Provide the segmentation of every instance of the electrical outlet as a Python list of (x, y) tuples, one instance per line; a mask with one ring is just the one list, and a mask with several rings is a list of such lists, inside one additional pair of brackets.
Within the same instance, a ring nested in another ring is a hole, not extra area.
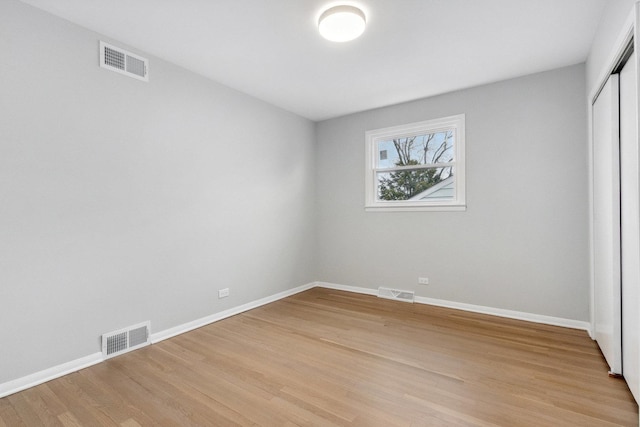
[(418, 284), (423, 285), (428, 285), (429, 283), (429, 279), (425, 277), (419, 277), (418, 280)]
[(218, 295), (219, 299), (222, 298), (228, 297), (229, 295), (229, 288), (223, 288), (225, 289), (221, 289), (218, 291)]

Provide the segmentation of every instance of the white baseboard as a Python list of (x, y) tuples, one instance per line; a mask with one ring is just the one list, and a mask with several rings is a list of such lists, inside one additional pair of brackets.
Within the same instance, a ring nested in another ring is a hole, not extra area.
[[(291, 289), (251, 302), (199, 319), (162, 331), (152, 334), (151, 339), (152, 344), (229, 317), (262, 306), (315, 287), (320, 287), (370, 295), (377, 295), (377, 289), (350, 286), (324, 282), (314, 282)], [(586, 330), (591, 334), (591, 324), (587, 322), (514, 311), (481, 306), (423, 297), (415, 297), (415, 302), (425, 304), (450, 308), (539, 323)], [(104, 361), (102, 353), (99, 352), (16, 379), (0, 384), (0, 398), (80, 370)]]
[[(80, 370), (98, 363), (104, 361), (102, 353), (98, 352), (36, 373), (0, 384), (0, 398), (26, 389)], [(154, 344), (161, 341), (234, 315), (241, 313), (315, 287), (317, 283), (314, 282), (291, 289), (221, 312), (156, 333), (151, 335), (151, 342)]]
[(589, 322), (543, 315), (489, 307), (455, 302), (424, 297), (415, 297), (415, 301), (419, 303), (462, 310), (472, 312), (525, 321), (582, 330), (589, 332), (590, 326)]
[(4, 397), (9, 395), (43, 383), (80, 370), (104, 361), (101, 351), (78, 359), (55, 366), (11, 381), (0, 384), (0, 398)]
[(340, 290), (362, 294), (377, 296), (377, 289), (366, 288), (362, 287), (358, 287), (343, 285), (333, 283), (323, 282), (315, 282), (315, 286), (325, 288), (331, 289)]
[[(469, 304), (431, 298), (416, 296), (414, 301), (418, 303), (449, 308), (513, 319), (528, 321), (536, 323), (545, 324), (583, 330), (587, 331), (591, 337), (591, 323), (589, 322), (543, 315), (476, 305)], [(316, 286), (332, 289), (347, 291), (370, 295), (377, 295), (377, 290), (375, 289), (342, 285), (333, 283), (316, 282)]]
[(151, 334), (151, 342), (154, 344), (164, 340), (198, 328), (215, 322), (244, 312), (310, 289), (317, 285), (313, 282), (308, 284), (297, 287), (251, 302), (199, 319), (156, 333)]

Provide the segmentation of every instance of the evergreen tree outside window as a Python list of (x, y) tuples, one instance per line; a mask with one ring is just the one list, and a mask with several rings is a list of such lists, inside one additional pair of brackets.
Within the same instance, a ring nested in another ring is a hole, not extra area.
[(464, 114), (449, 117), (366, 132), (366, 154), (367, 158), (366, 179), (366, 210), (465, 210), (464, 165)]

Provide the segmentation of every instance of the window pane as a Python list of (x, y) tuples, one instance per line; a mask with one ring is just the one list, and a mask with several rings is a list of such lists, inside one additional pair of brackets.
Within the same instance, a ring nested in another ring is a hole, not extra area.
[(453, 130), (443, 131), (444, 132), (431, 133), (407, 137), (391, 139), (377, 142), (377, 168), (391, 168), (399, 166), (421, 165), (425, 165), (437, 163), (448, 163), (454, 161), (454, 134)]
[(377, 194), (378, 200), (421, 200), (425, 201), (439, 199), (453, 199), (455, 195), (454, 177), (452, 167), (446, 167), (442, 168), (427, 168), (389, 172), (377, 172), (377, 183), (378, 189)]

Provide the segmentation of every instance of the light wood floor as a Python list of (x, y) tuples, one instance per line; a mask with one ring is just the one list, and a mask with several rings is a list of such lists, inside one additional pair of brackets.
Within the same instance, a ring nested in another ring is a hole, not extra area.
[(0, 426), (147, 426), (217, 426), (240, 425), (277, 426), (583, 426), (638, 425), (638, 410), (623, 380), (609, 378), (604, 360), (593, 341), (584, 332), (416, 304), (408, 304), (338, 291), (317, 288), (119, 357), (22, 392), (0, 399)]

